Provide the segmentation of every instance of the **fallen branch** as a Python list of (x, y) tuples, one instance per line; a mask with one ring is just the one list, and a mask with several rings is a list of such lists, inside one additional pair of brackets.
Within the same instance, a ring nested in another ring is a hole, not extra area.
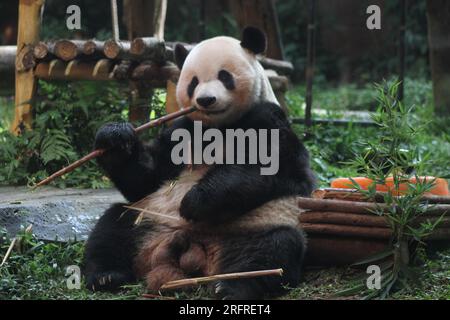
[[(34, 190), (39, 187), (47, 184), (57, 178), (67, 173), (72, 171), (78, 167), (91, 160), (102, 155), (106, 150), (102, 149), (98, 149), (78, 160), (68, 166), (63, 168), (40, 182), (33, 187)], [(166, 122), (173, 120), (187, 114), (191, 113), (197, 109), (194, 107), (190, 107), (181, 110), (164, 116), (146, 123), (135, 129), (135, 133), (139, 133), (147, 129), (159, 126)]]
[(160, 288), (161, 291), (166, 290), (176, 289), (189, 286), (194, 286), (203, 284), (215, 281), (224, 280), (251, 278), (266, 276), (283, 276), (283, 269), (279, 268), (281, 269), (265, 270), (235, 273), (221, 274), (211, 276), (192, 278), (170, 281), (162, 285)]

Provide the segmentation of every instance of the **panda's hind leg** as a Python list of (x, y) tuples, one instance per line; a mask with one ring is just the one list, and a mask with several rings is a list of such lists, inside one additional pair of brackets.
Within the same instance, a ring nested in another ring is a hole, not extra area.
[(297, 286), (300, 280), (300, 275), (305, 249), (306, 240), (301, 230), (287, 226), (283, 226), (268, 230), (231, 239), (226, 240), (222, 247), (219, 261), (219, 273), (228, 273), (252, 271), (283, 268), (283, 276), (267, 276), (255, 278), (220, 281), (215, 284), (215, 292), (218, 298), (225, 299), (241, 300), (246, 299), (258, 299), (280, 295), (285, 291), (285, 286), (293, 287)]
[(133, 259), (137, 249), (137, 240), (141, 231), (135, 227), (135, 222), (138, 216), (138, 212), (124, 209), (123, 204), (115, 204), (104, 213), (97, 223), (90, 235), (85, 248), (83, 272), (86, 278), (86, 285), (88, 289), (95, 291), (113, 291), (119, 289), (120, 286), (136, 281), (133, 269)]

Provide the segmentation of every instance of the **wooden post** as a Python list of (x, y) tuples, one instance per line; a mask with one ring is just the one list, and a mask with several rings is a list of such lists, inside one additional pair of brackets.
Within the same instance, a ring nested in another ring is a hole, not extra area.
[[(31, 101), (35, 93), (36, 87), (36, 80), (34, 76), (33, 69), (23, 70), (17, 70), (16, 67), (15, 78), (15, 117), (10, 130), (19, 135), (25, 128), (30, 129), (32, 120), (31, 107), (32, 109)], [(35, 45), (39, 40), (41, 10), (45, 0), (19, 0), (18, 36), (17, 41), (17, 51), (18, 53), (28, 45)], [(16, 58), (16, 66), (20, 63)]]
[(401, 20), (399, 39), (399, 78), (400, 84), (398, 90), (398, 98), (401, 102), (404, 97), (404, 91), (405, 71), (405, 56), (406, 52), (405, 47), (406, 15), (407, 6), (406, 3), (407, 0), (400, 0)]
[(450, 65), (448, 60), (450, 56), (450, 20), (448, 14), (450, 11), (450, 1), (446, 0), (427, 0), (427, 11), (428, 33), (428, 37), (430, 57), (431, 74), (433, 85), (433, 89), (435, 112), (440, 115), (450, 115), (450, 95), (449, 91), (450, 85)]
[(315, 0), (309, 0), (308, 17), (307, 42), (307, 55), (306, 78), (306, 99), (305, 120), (305, 124), (307, 128), (311, 127), (312, 123), (312, 109), (313, 95), (312, 91), (313, 85), (314, 67), (315, 43)]

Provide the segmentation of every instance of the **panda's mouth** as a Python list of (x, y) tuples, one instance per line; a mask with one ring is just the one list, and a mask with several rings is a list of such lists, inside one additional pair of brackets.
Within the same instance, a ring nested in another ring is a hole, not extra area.
[(200, 112), (204, 113), (208, 115), (216, 115), (224, 113), (229, 109), (227, 108), (222, 108), (224, 109), (214, 110), (210, 110), (202, 109), (198, 111), (202, 111)]

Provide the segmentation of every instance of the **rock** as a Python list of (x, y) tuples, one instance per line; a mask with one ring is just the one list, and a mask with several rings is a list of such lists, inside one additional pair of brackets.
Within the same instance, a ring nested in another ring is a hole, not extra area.
[(44, 187), (32, 192), (28, 187), (0, 187), (0, 226), (5, 228), (10, 236), (15, 236), (17, 232), (31, 224), (33, 225), (32, 231), (38, 239), (63, 241), (76, 240), (85, 240), (99, 217), (113, 203), (125, 201), (118, 191), (111, 189), (94, 190), (88, 189), (60, 189)]

